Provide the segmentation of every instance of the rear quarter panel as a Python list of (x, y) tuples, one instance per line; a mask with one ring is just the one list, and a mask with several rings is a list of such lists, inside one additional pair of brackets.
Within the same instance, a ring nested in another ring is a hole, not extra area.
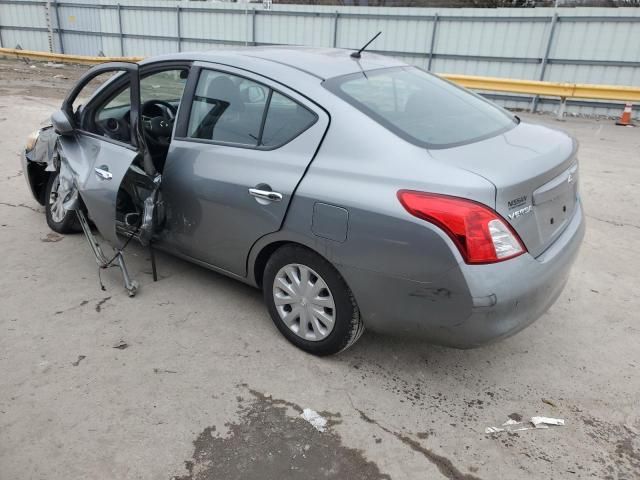
[[(434, 161), (425, 150), (406, 142), (339, 99), (330, 104), (331, 124), (319, 151), (296, 191), (281, 231), (260, 241), (257, 248), (276, 240), (295, 241), (311, 248), (333, 263), (353, 291), (368, 328), (389, 333), (412, 332), (433, 324), (470, 315), (472, 301), (457, 268), (462, 259), (450, 239), (437, 228), (408, 214), (397, 200), (397, 190), (410, 189), (467, 197), (492, 206), (495, 200), (495, 187), (478, 175)], [(344, 209), (348, 212), (347, 231), (344, 241), (327, 239), (313, 233), (313, 208), (318, 202)]]

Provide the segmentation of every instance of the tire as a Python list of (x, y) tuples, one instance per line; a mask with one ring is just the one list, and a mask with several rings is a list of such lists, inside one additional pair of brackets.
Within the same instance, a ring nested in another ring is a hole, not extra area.
[(62, 206), (54, 207), (55, 201), (55, 197), (59, 183), (59, 173), (55, 172), (50, 175), (45, 188), (44, 197), (47, 224), (52, 230), (58, 233), (65, 234), (74, 233), (80, 231), (80, 228), (75, 211), (71, 210), (65, 211), (61, 211)]
[(287, 245), (275, 251), (267, 262), (263, 276), (263, 295), (272, 319), (279, 330), (289, 341), (299, 348), (309, 353), (320, 356), (332, 355), (347, 349), (357, 341), (364, 331), (364, 327), (356, 301), (351, 291), (342, 277), (330, 263), (309, 249), (295, 245)]

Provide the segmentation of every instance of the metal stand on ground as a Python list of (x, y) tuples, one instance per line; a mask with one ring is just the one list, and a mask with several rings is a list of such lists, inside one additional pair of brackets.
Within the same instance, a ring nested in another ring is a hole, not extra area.
[(149, 249), (151, 262), (152, 270), (153, 281), (157, 283), (157, 272), (156, 263), (155, 252), (153, 248), (152, 243), (149, 243)]
[(130, 297), (135, 296), (139, 286), (137, 281), (131, 279), (127, 270), (122, 250), (118, 250), (115, 256), (110, 260), (107, 259), (95, 237), (92, 232), (87, 219), (83, 211), (77, 208), (76, 213), (83, 231), (92, 250), (96, 259), (99, 269), (105, 269), (111, 266), (115, 261), (120, 269), (123, 276), (124, 286)]

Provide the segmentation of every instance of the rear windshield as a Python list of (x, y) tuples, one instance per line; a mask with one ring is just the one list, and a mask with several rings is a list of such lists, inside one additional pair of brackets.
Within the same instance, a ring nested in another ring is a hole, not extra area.
[(517, 122), (516, 118), (504, 110), (485, 100), (481, 97), (415, 67), (400, 67), (369, 71), (333, 78), (323, 82), (326, 88), (351, 104), (384, 126), (412, 143), (429, 148), (445, 148), (472, 142), (499, 134), (515, 126)]

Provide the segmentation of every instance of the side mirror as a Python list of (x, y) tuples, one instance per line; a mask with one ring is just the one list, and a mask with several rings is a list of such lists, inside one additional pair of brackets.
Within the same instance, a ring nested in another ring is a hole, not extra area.
[(74, 130), (72, 123), (67, 114), (63, 110), (59, 110), (54, 112), (51, 118), (53, 128), (56, 133), (60, 135), (70, 135)]

